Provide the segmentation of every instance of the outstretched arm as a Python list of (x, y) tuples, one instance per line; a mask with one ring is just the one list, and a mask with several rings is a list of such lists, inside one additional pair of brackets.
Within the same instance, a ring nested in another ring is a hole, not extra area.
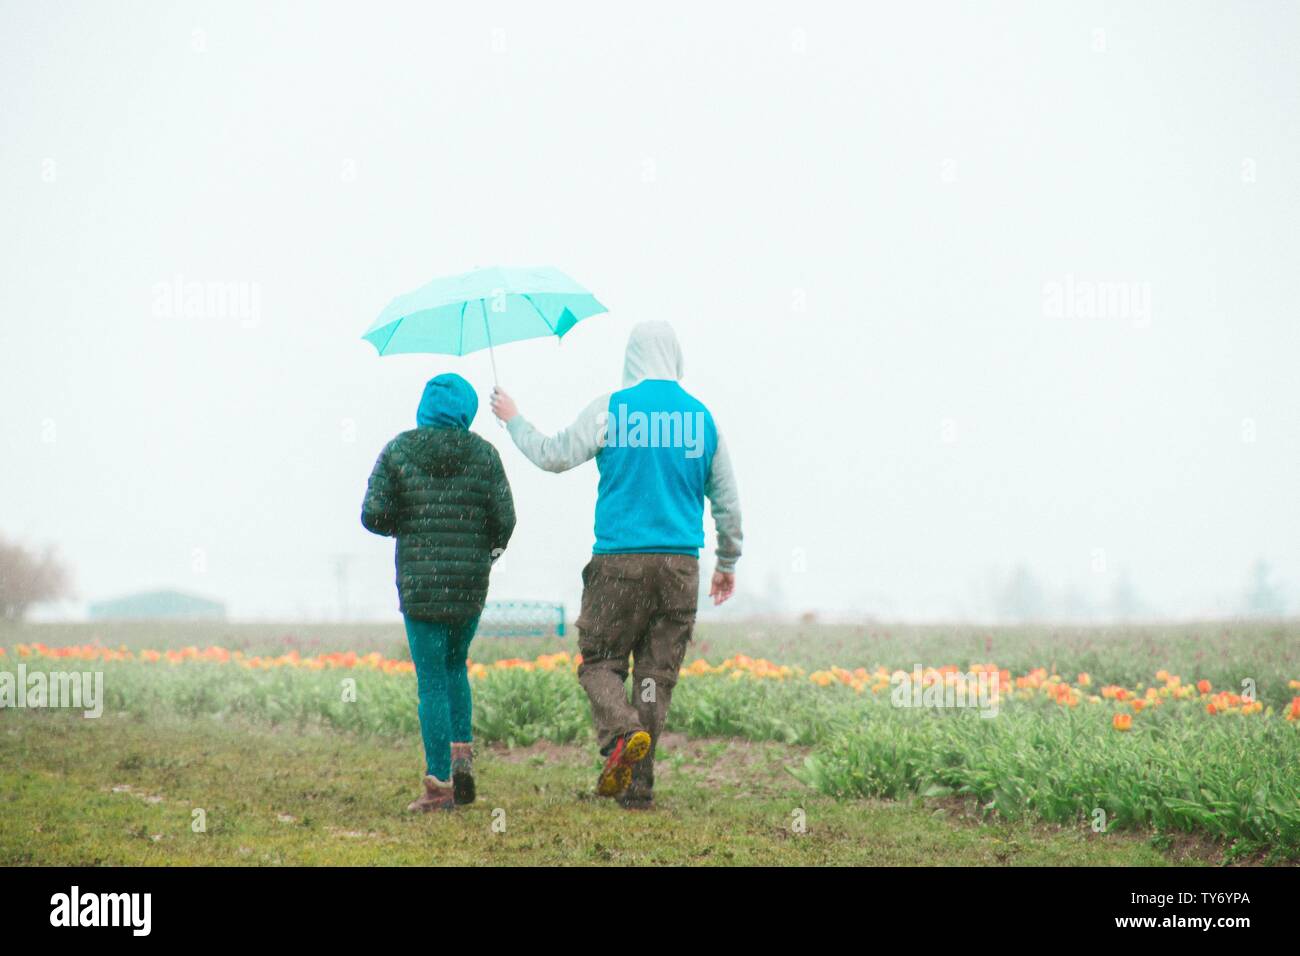
[(573, 424), (551, 436), (544, 435), (521, 415), (513, 399), (500, 389), (494, 389), (491, 400), (492, 410), (497, 417), (506, 422), (508, 431), (516, 445), (530, 461), (544, 470), (560, 473), (581, 465), (595, 456), (600, 449), (608, 408), (608, 395), (597, 399), (583, 410)]
[(717, 447), (712, 459), (710, 473), (705, 486), (705, 494), (709, 501), (716, 528), (716, 567), (711, 583), (710, 594), (716, 605), (725, 602), (734, 592), (736, 563), (741, 554), (743, 535), (738, 491), (727, 447), (723, 438), (719, 434)]

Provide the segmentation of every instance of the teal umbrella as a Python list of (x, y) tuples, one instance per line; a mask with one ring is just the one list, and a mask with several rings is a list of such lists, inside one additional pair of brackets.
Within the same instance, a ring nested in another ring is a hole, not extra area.
[(392, 300), (363, 336), (383, 355), (403, 353), (433, 353), (463, 355), (488, 347), (496, 381), (494, 346), (529, 338), (552, 336), (562, 337), (581, 320), (607, 310), (591, 293), (556, 268), (487, 268), (439, 279)]

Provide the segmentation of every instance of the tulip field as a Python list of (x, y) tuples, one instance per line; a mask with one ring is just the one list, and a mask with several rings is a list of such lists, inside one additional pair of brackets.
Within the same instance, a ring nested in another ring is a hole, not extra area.
[[(855, 825), (888, 813), (915, 814), (918, 825), (948, 827), (955, 846), (975, 831), (1021, 846), (1042, 840), (1052, 862), (1135, 862), (1091, 857), (1108, 843), (1170, 858), (1171, 848), (1195, 846), (1200, 861), (1286, 863), (1300, 860), (1300, 624), (1273, 624), (1092, 630), (865, 628), (781, 625), (701, 627), (676, 689), (660, 762), (666, 778), (658, 802), (678, 820), (716, 798), (744, 817), (747, 799), (773, 808), (775, 830), (786, 826), (784, 804), (822, 806), (830, 824), (816, 862), (872, 862), (853, 853)], [(105, 714), (89, 732), (117, 746), (134, 733), (164, 751), (168, 733), (186, 753), (239, 728), (239, 741), (349, 748), (364, 762), (368, 747), (416, 749), (418, 738), (413, 667), (393, 629), (196, 625), (159, 630), (85, 627), (56, 630), (27, 626), (0, 643), (0, 670), (102, 671)], [(618, 826), (618, 815), (580, 793), (594, 758), (589, 710), (574, 672), (580, 659), (564, 640), (482, 639), (471, 648), (475, 737), (483, 754), (482, 797), (491, 802), (494, 767), (522, 807), (556, 779), (566, 796), (542, 800), (553, 813), (597, 814), (602, 826)], [(0, 754), (5, 792), (38, 794), (49, 781), (50, 739), (80, 747), (78, 717), (0, 710)], [(721, 783), (712, 779), (707, 755), (693, 771), (690, 757), (709, 750), (743, 755)], [(164, 757), (127, 754), (103, 772), (127, 777)], [(926, 863), (962, 862), (943, 859), (943, 832), (928, 830)], [(0, 855), (21, 856), (22, 840), (0, 823)], [(759, 839), (740, 859), (780, 863)], [(978, 681), (984, 706), (943, 706), (973, 696)], [(915, 699), (896, 690), (904, 674), (916, 682)], [(358, 821), (344, 832), (369, 832), (374, 822)], [(416, 768), (386, 787), (418, 780)], [(96, 832), (80, 827), (88, 851)]]

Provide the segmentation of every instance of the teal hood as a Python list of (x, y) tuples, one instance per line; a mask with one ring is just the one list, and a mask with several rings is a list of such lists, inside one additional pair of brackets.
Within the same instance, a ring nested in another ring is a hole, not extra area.
[(453, 373), (447, 373), (435, 377), (426, 384), (417, 412), (417, 424), (421, 427), (450, 428), (468, 429), (478, 410), (478, 398), (472, 386), (462, 377)]

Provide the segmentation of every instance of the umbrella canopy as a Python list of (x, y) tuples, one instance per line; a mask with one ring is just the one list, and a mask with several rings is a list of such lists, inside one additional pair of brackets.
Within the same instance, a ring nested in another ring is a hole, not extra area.
[(434, 353), (460, 355), (531, 337), (562, 336), (583, 319), (607, 310), (591, 293), (556, 268), (532, 268), (488, 268), (434, 280), (419, 289), (393, 299), (363, 336), (383, 355), (402, 353)]

